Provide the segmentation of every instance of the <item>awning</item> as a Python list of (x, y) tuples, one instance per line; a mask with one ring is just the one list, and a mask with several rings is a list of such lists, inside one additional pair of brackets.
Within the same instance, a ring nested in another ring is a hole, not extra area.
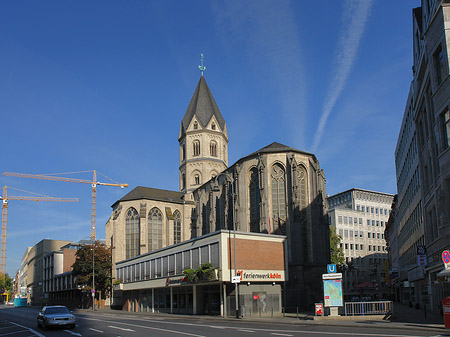
[(444, 269), (437, 274), (438, 277), (450, 276), (450, 268), (448, 269)]

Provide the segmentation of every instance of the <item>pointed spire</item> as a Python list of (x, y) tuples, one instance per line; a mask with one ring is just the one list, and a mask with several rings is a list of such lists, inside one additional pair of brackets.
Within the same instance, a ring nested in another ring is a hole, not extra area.
[(202, 127), (206, 126), (214, 115), (222, 131), (225, 129), (225, 121), (212, 95), (204, 77), (205, 76), (201, 76), (197, 86), (184, 116), (182, 120), (182, 124), (183, 132), (187, 129), (193, 118), (195, 115), (199, 122)]

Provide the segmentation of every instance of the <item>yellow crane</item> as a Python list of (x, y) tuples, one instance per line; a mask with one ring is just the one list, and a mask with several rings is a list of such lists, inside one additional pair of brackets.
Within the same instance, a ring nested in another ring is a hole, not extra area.
[[(7, 190), (8, 186), (3, 186), (3, 195), (0, 199), (2, 200), (2, 231), (1, 246), (0, 269), (0, 277), (2, 277), (5, 285), (6, 277), (6, 254), (7, 232), (7, 219), (8, 201), (11, 200), (40, 201), (66, 202), (76, 202), (80, 201), (76, 198), (58, 198), (41, 195), (31, 192), (15, 189), (22, 192), (33, 194), (37, 196), (8, 196)], [(8, 187), (13, 190), (14, 188)]]
[[(92, 188), (92, 196), (91, 219), (91, 240), (96, 240), (96, 185), (109, 186), (114, 186), (123, 188), (128, 186), (128, 184), (112, 183), (105, 183), (97, 181), (97, 170), (92, 171), (73, 172), (67, 173), (61, 173), (64, 174), (82, 173), (89, 172), (93, 172), (93, 177), (92, 181), (90, 180), (74, 178), (66, 177), (59, 177), (54, 175), (48, 174), (47, 175), (41, 174), (28, 174), (22, 173), (4, 172), (3, 175), (10, 176), (26, 178), (40, 179), (56, 181), (71, 182), (80, 183), (91, 184)], [(107, 177), (102, 174), (105, 177), (111, 180), (113, 180)]]

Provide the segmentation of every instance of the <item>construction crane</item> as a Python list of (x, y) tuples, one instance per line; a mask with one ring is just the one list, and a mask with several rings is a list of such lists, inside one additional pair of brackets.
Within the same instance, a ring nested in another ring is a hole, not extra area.
[(6, 287), (6, 254), (7, 232), (7, 219), (8, 201), (11, 200), (38, 201), (68, 202), (76, 202), (80, 201), (76, 198), (58, 198), (41, 195), (31, 192), (21, 190), (9, 187), (11, 189), (17, 190), (19, 191), (36, 195), (37, 196), (8, 196), (7, 190), (8, 186), (3, 186), (3, 195), (0, 199), (2, 200), (2, 235), (1, 242), (0, 273), (0, 277), (3, 278), (3, 283)]
[[(93, 177), (92, 181), (88, 180), (75, 178), (65, 177), (60, 177), (52, 175), (34, 174), (29, 174), (8, 172), (4, 172), (3, 175), (10, 176), (26, 178), (41, 179), (47, 180), (69, 182), (91, 184), (92, 188), (92, 196), (91, 219), (91, 240), (96, 240), (96, 185), (109, 186), (114, 186), (123, 188), (128, 186), (128, 184), (112, 183), (105, 183), (97, 181), (97, 170), (87, 171), (64, 173), (60, 174), (71, 174), (78, 173), (93, 172)], [(111, 180), (113, 180), (109, 178), (102, 174), (105, 177)]]

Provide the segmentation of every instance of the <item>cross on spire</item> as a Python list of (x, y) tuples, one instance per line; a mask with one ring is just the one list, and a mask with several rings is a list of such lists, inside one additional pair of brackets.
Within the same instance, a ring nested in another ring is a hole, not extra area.
[(198, 67), (201, 72), (201, 76), (203, 76), (203, 72), (207, 69), (206, 68), (204, 65), (204, 55), (205, 54), (201, 53), (201, 63)]

